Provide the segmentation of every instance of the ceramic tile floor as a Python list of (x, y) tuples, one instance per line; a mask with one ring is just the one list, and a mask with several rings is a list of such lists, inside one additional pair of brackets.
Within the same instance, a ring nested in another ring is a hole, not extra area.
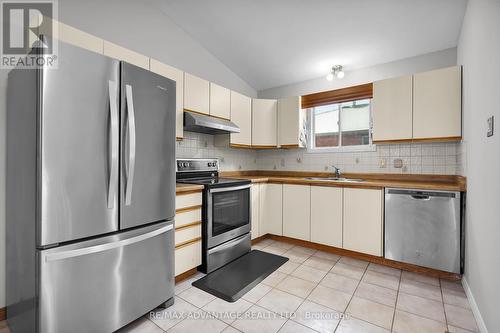
[[(119, 333), (200, 332), (207, 333), (217, 332), (282, 333), (333, 332), (342, 333), (381, 333), (385, 332), (410, 333), (478, 332), (477, 327), (461, 283), (446, 281), (349, 258), (265, 239), (252, 248), (288, 256), (290, 260), (235, 303), (226, 302), (191, 286), (192, 282), (203, 275), (199, 274), (176, 285), (175, 290), (175, 304), (166, 310), (158, 309), (121, 329)], [(4, 323), (0, 323), (0, 333), (9, 332)]]

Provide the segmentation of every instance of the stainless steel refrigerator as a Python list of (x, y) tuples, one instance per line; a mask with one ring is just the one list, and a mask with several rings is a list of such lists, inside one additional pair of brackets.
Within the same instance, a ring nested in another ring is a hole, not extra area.
[(8, 77), (7, 155), (7, 317), (12, 332), (74, 333), (79, 332), (112, 332), (167, 301), (172, 300), (174, 284), (175, 142), (175, 82), (138, 67), (60, 42), (57, 69), (42, 68), (35, 70), (13, 69)]

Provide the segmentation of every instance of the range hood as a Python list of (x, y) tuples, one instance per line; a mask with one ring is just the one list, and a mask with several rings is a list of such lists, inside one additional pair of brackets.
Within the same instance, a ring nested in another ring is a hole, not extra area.
[(184, 111), (184, 130), (192, 132), (196, 132), (208, 134), (216, 134), (239, 133), (241, 129), (235, 124), (228, 120), (223, 119), (188, 111)]

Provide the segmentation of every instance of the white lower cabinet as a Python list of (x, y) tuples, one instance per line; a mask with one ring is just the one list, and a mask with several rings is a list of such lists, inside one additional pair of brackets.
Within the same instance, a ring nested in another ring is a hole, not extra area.
[(194, 193), (177, 193), (175, 203), (176, 207), (175, 228), (175, 274), (176, 276), (201, 265), (201, 242), (202, 228), (201, 215), (202, 195), (201, 191)]
[(279, 235), (345, 249), (376, 256), (383, 256), (383, 189), (350, 188), (266, 183), (252, 186), (252, 216), (259, 216), (258, 222), (252, 218), (252, 239), (267, 234)]
[(285, 184), (283, 187), (283, 235), (289, 237), (309, 241), (311, 240), (310, 227), (311, 186), (307, 185), (291, 185)]
[(383, 252), (383, 190), (373, 189), (366, 189), (344, 188), (343, 193), (343, 248), (354, 251), (377, 256), (382, 256)]
[(259, 229), (261, 234), (283, 235), (282, 218), (282, 191), (283, 185), (279, 184), (260, 184), (260, 195), (259, 202), (260, 214)]
[(183, 273), (200, 265), (202, 260), (201, 256), (202, 250), (202, 244), (201, 239), (197, 241), (183, 246), (175, 248), (175, 277)]
[(259, 224), (260, 218), (260, 184), (253, 184), (251, 188), (251, 240), (261, 236)]
[(343, 206), (343, 188), (339, 187), (331, 187), (311, 186), (311, 240), (312, 242), (335, 247), (342, 248), (343, 244), (342, 239), (342, 224), (343, 218), (342, 214)]

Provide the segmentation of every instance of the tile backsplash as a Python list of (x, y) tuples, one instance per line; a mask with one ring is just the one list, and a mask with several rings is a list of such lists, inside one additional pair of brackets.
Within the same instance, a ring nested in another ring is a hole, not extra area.
[(332, 171), (331, 165), (335, 165), (344, 172), (365, 173), (388, 173), (437, 174), (447, 174), (452, 175), (461, 173), (461, 166), (460, 166), (462, 150), (459, 143), (412, 143), (408, 144), (377, 145), (375, 151), (355, 152), (312, 153), (305, 150), (281, 150), (261, 151), (257, 152), (257, 165), (260, 170), (282, 170), (313, 171), (317, 172)]
[(257, 170), (257, 154), (255, 150), (245, 149), (240, 149), (225, 147), (216, 147), (214, 144), (214, 140), (215, 136), (206, 134), (190, 132), (184, 131), (184, 140), (176, 142), (176, 158), (218, 158), (220, 162), (220, 167), (222, 171), (251, 170)]
[[(387, 173), (440, 174), (446, 174), (450, 175), (463, 174), (465, 155), (464, 145), (460, 143), (422, 143), (378, 145), (375, 151), (359, 152), (312, 153), (304, 149), (293, 149), (253, 150), (214, 146), (214, 136), (210, 135), (190, 132), (184, 132), (185, 140), (176, 142), (176, 158), (205, 158), (214, 157), (219, 158), (221, 170), (225, 171), (236, 170), (273, 170), (296, 171), (310, 171), (317, 172), (332, 171), (331, 164), (340, 168), (342, 172), (377, 173)], [(398, 162), (402, 164), (400, 168), (395, 167)]]

